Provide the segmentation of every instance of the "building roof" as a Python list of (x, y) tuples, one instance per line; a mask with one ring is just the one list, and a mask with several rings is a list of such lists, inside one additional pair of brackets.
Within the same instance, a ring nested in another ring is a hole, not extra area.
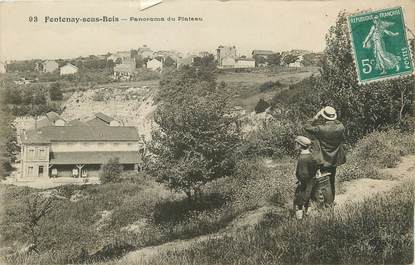
[(88, 124), (77, 119), (69, 121), (65, 124), (67, 124), (67, 126), (87, 126)]
[(55, 65), (59, 65), (58, 64), (56, 61), (52, 60), (47, 60), (43, 62), (42, 61), (42, 65), (51, 64), (51, 63)]
[(109, 123), (114, 120), (113, 118), (109, 116), (104, 114), (105, 113), (99, 112), (97, 113), (95, 113), (95, 117), (96, 117), (108, 123)]
[(51, 111), (51, 112), (46, 113), (45, 116), (36, 121), (36, 127), (38, 128), (50, 126), (53, 126), (56, 121), (60, 119), (63, 120), (56, 112)]
[(137, 152), (133, 151), (114, 151), (112, 152), (58, 152), (50, 154), (50, 164), (62, 165), (67, 164), (102, 164), (107, 163), (110, 158), (119, 158), (119, 162), (122, 164), (135, 164), (141, 162)]
[(45, 143), (52, 142), (67, 142), (90, 141), (137, 141), (139, 138), (136, 128), (131, 126), (49, 126), (27, 131), (22, 137), (22, 142), (26, 144), (45, 142)]
[(252, 53), (252, 55), (270, 55), (274, 53), (273, 51), (269, 50), (253, 50)]
[(236, 60), (238, 61), (255, 61), (255, 59), (251, 58), (243, 58), (241, 57)]
[(70, 63), (68, 63), (66, 64), (60, 68), (66, 67), (70, 67), (76, 69), (78, 69), (78, 67)]

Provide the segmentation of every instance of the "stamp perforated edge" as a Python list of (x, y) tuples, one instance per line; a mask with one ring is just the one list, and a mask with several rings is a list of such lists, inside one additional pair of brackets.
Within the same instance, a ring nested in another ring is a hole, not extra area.
[[(358, 81), (358, 85), (360, 86), (380, 81), (393, 80), (401, 79), (407, 77), (411, 76), (415, 76), (415, 67), (413, 54), (407, 36), (406, 31), (406, 27), (403, 9), (400, 5), (395, 7), (391, 7), (382, 9), (366, 11), (360, 11), (347, 14), (347, 24), (349, 36), (350, 45), (351, 45), (353, 61)], [(356, 16), (364, 14), (370, 14), (376, 12), (380, 12), (391, 9), (400, 9), (402, 15), (401, 17), (403, 26), (405, 27), (403, 31), (405, 39), (407, 43), (412, 65), (413, 70), (393, 75), (382, 77), (374, 78), (367, 80), (360, 80), (360, 74), (357, 61), (357, 57), (355, 53), (355, 48), (353, 40), (352, 30), (351, 29), (350, 18)]]

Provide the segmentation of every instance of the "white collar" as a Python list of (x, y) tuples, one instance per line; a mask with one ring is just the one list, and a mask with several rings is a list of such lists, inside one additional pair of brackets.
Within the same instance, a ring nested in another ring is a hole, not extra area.
[(304, 149), (306, 150), (301, 150), (300, 154), (311, 154), (310, 150), (308, 149)]

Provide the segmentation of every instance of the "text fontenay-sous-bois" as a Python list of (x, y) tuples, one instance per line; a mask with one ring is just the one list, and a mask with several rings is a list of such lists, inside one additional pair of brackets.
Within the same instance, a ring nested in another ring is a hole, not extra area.
[(44, 16), (42, 21), (38, 16), (29, 16), (28, 21), (32, 23), (42, 22), (45, 23), (76, 23), (74, 24), (81, 23), (106, 23), (129, 22), (201, 22), (205, 20), (201, 17), (179, 16), (155, 17), (130, 17), (126, 18), (114, 16), (87, 17), (68, 17), (58, 16), (54, 17), (50, 16)]

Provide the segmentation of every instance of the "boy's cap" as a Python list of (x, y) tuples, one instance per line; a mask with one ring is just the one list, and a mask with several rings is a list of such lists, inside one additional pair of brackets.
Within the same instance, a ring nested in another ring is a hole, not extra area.
[(298, 136), (295, 138), (295, 142), (296, 142), (305, 147), (307, 147), (311, 145), (311, 140), (308, 138), (304, 136)]

